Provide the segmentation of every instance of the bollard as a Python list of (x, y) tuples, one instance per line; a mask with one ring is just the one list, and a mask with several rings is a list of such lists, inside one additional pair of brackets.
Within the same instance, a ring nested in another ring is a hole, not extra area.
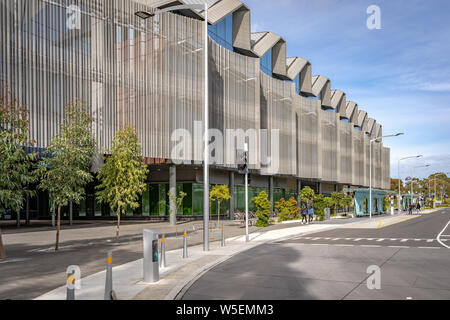
[(66, 283), (67, 291), (66, 300), (75, 300), (75, 271), (73, 271), (67, 273), (67, 279)]
[(185, 229), (184, 234), (184, 238), (183, 243), (184, 241), (183, 252), (183, 258), (186, 259), (188, 258), (187, 243), (187, 234)]
[(221, 246), (224, 247), (225, 247), (225, 236), (224, 231), (225, 229), (223, 225), (222, 228), (222, 239)]
[(166, 268), (167, 266), (166, 260), (166, 256), (165, 241), (166, 243), (165, 235), (163, 235), (161, 239), (161, 254), (160, 265), (162, 268)]
[(112, 252), (108, 252), (107, 257), (107, 261), (106, 278), (105, 289), (104, 300), (112, 300), (113, 287), (112, 280)]

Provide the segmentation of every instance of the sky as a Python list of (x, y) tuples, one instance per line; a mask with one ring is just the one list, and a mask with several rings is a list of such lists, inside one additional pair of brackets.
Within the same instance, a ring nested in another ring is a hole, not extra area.
[[(252, 32), (271, 31), (281, 36), (287, 41), (287, 55), (306, 58), (311, 62), (313, 75), (324, 75), (331, 80), (332, 89), (339, 89), (347, 93), (347, 100), (354, 101), (373, 118), (382, 125), (384, 135), (403, 132), (404, 136), (384, 140), (384, 146), (391, 148), (391, 178), (398, 178), (398, 159), (422, 154), (423, 158), (401, 161), (400, 176), (404, 178), (411, 175), (422, 178), (434, 172), (450, 172), (450, 1), (446, 0), (289, 0), (242, 0), (251, 10)], [(370, 5), (377, 5), (380, 9), (381, 29), (369, 30), (367, 22), (371, 15), (366, 12)], [(429, 168), (415, 168), (429, 164)]]

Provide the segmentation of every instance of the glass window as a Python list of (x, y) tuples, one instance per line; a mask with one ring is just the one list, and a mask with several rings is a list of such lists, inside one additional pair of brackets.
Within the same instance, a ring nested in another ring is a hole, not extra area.
[(193, 203), (193, 215), (203, 215), (203, 186), (204, 185), (195, 183), (192, 187)]
[(183, 187), (183, 192), (185, 192), (187, 194), (183, 201), (183, 215), (186, 216), (192, 216), (193, 214), (193, 202), (192, 183), (186, 183), (182, 185)]
[(262, 71), (268, 75), (271, 76), (273, 76), (272, 70), (272, 49), (268, 49), (270, 50), (261, 58), (261, 71)]
[(230, 14), (214, 25), (208, 27), (208, 32), (210, 37), (216, 42), (223, 47), (233, 52), (233, 16), (234, 15)]
[(158, 216), (159, 214), (159, 185), (155, 184), (150, 184), (152, 185), (148, 185), (149, 206), (150, 207), (149, 211), (151, 216)]

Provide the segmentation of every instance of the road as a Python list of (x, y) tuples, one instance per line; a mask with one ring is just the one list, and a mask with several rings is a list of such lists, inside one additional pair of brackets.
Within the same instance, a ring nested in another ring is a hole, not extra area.
[[(450, 209), (444, 209), (431, 214), (409, 217), (405, 217), (398, 223), (390, 225), (377, 220), (376, 225), (363, 223), (332, 230), (289, 239), (284, 241), (267, 243), (238, 255), (208, 271), (187, 290), (182, 298), (186, 300), (212, 299), (263, 300), (279, 300), (290, 299), (307, 300), (378, 299), (382, 300), (429, 299), (450, 299), (450, 248)], [(381, 270), (381, 288), (372, 290), (367, 288), (367, 281), (371, 274), (367, 273), (368, 266), (379, 266)], [(440, 242), (436, 238), (441, 233)]]
[[(37, 221), (30, 227), (23, 226), (18, 229), (11, 226), (3, 229), (3, 239), (8, 259), (6, 263), (0, 262), (0, 299), (25, 300), (35, 298), (65, 284), (66, 280), (65, 272), (68, 266), (73, 265), (80, 266), (82, 278), (105, 270), (105, 260), (108, 251), (113, 251), (113, 265), (117, 266), (143, 258), (142, 232), (144, 228), (155, 230), (161, 234), (165, 234), (167, 238), (166, 247), (168, 251), (182, 248), (183, 244), (182, 233), (184, 229), (188, 230), (188, 246), (197, 245), (203, 243), (203, 234), (197, 222), (184, 223), (180, 222), (175, 228), (167, 223), (126, 222), (121, 225), (121, 238), (120, 245), (114, 246), (115, 222), (77, 222), (72, 228), (64, 224), (60, 236), (60, 251), (54, 253), (55, 229)], [(241, 236), (245, 233), (245, 228), (237, 222), (224, 221), (226, 237)], [(220, 241), (221, 235), (219, 228), (210, 231), (210, 242)], [(281, 229), (299, 225), (298, 223), (293, 225), (271, 225), (267, 230)], [(250, 227), (250, 232), (257, 232), (260, 228)], [(197, 224), (196, 231), (192, 229)]]

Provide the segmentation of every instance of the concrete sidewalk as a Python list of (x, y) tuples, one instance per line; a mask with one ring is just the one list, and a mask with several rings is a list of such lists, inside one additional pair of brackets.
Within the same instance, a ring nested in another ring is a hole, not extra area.
[[(182, 249), (169, 251), (166, 255), (168, 267), (160, 270), (160, 282), (153, 284), (143, 283), (143, 258), (123, 265), (113, 267), (113, 287), (119, 299), (127, 300), (132, 299), (153, 300), (174, 299), (179, 292), (191, 281), (212, 267), (230, 258), (236, 254), (240, 253), (266, 242), (281, 240), (294, 236), (301, 235), (342, 227), (344, 225), (320, 224), (304, 225), (250, 234), (250, 243), (245, 243), (245, 236), (232, 237), (226, 240), (226, 247), (220, 247), (220, 242), (211, 243), (210, 252), (204, 252), (202, 244), (188, 248), (189, 259), (182, 259)], [(82, 279), (81, 284), (81, 289), (76, 291), (76, 299), (83, 300), (102, 300), (104, 295), (105, 277), (105, 270)], [(64, 300), (66, 296), (66, 287), (62, 286), (35, 299), (37, 300)]]
[[(141, 259), (117, 266), (113, 268), (113, 287), (119, 299), (127, 300), (132, 299), (153, 300), (174, 299), (181, 290), (189, 283), (193, 281), (214, 266), (225, 261), (235, 255), (264, 243), (284, 240), (292, 237), (339, 228), (380, 228), (405, 221), (416, 217), (402, 214), (393, 216), (387, 215), (373, 217), (371, 221), (365, 218), (351, 219), (346, 223), (333, 224), (329, 223), (314, 223), (310, 225), (303, 225), (292, 223), (275, 225), (268, 229), (259, 229), (250, 234), (250, 242), (246, 244), (244, 235), (233, 235), (228, 237), (226, 247), (222, 248), (219, 242), (211, 240), (210, 252), (204, 252), (201, 243), (196, 240), (196, 245), (189, 247), (189, 259), (182, 259), (182, 249), (176, 248), (168, 248), (167, 259), (168, 267), (160, 270), (160, 282), (153, 284), (143, 283), (143, 260)], [(105, 270), (91, 275), (82, 279), (82, 288), (76, 292), (76, 298), (82, 300), (102, 300), (104, 295), (105, 277)], [(41, 300), (62, 300), (66, 298), (66, 287), (62, 286), (35, 299)], [(201, 238), (201, 234), (191, 236)], [(432, 212), (421, 212), (425, 214)]]

